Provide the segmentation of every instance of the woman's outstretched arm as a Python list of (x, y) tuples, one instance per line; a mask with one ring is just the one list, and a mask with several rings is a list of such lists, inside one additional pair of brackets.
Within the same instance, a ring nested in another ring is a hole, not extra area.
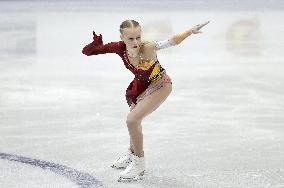
[(93, 42), (87, 45), (83, 48), (82, 53), (88, 56), (101, 54), (110, 53), (117, 53), (120, 51), (121, 47), (121, 43), (119, 42), (112, 42), (105, 44), (103, 44), (102, 37), (101, 33), (99, 36), (94, 33), (96, 32), (93, 32)]
[(165, 48), (176, 45), (180, 44), (182, 41), (192, 34), (196, 34), (201, 33), (203, 32), (199, 31), (200, 29), (209, 23), (209, 21), (206, 22), (201, 24), (199, 24), (193, 27), (192, 28), (174, 35), (174, 36), (168, 39), (159, 41), (154, 41), (154, 45), (156, 50), (164, 49)]
[(177, 34), (173, 36), (170, 40), (170, 42), (174, 45), (180, 44), (182, 41), (192, 34), (194, 34), (203, 33), (199, 30), (203, 27), (209, 23), (209, 21), (206, 22), (201, 24), (199, 24), (193, 27), (192, 28), (185, 31)]

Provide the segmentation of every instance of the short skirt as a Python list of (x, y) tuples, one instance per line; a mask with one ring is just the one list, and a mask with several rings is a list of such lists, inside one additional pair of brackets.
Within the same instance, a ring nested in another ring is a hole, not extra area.
[(170, 77), (165, 73), (163, 73), (162, 76), (162, 78), (156, 82), (149, 85), (146, 90), (137, 97), (137, 103), (141, 100), (155, 91), (159, 89), (166, 83), (171, 83), (172, 85), (172, 81)]

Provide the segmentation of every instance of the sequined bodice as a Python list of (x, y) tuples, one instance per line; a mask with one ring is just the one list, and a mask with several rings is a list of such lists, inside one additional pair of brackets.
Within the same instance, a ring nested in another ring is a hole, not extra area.
[(158, 60), (155, 61), (150, 59), (151, 60), (145, 59), (140, 59), (139, 63), (136, 67), (132, 64), (131, 64), (127, 55), (126, 51), (124, 51), (123, 56), (123, 60), (126, 67), (128, 69), (133, 73), (138, 80), (145, 82), (152, 82), (160, 76), (162, 72), (165, 72), (164, 68), (161, 66)]
[(138, 64), (139, 65), (135, 67), (136, 66), (133, 66), (137, 69), (146, 70), (147, 70), (156, 62), (154, 60), (150, 60), (146, 59), (148, 60), (142, 59), (140, 59)]

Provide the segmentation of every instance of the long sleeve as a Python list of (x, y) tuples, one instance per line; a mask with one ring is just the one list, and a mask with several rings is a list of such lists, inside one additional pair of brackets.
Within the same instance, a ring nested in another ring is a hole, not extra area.
[(88, 56), (93, 55), (103, 54), (108, 53), (119, 53), (121, 50), (121, 41), (117, 42), (112, 42), (105, 44), (102, 43), (98, 44), (94, 41), (93, 42), (87, 45), (83, 48), (82, 53)]

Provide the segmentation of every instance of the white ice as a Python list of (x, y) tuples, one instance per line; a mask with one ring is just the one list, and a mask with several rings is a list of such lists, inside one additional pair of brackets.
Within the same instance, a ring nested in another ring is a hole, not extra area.
[[(28, 3), (26, 12), (24, 4), (1, 2), (0, 37), (0, 151), (0, 188), (23, 187), (80, 187), (77, 182), (58, 173), (20, 162), (8, 160), (2, 154), (10, 154), (59, 164), (90, 175), (109, 188), (156, 187), (162, 188), (209, 187), (284, 187), (284, 38), (283, 11), (268, 10), (262, 11), (190, 10), (180, 9), (152, 11), (119, 7), (122, 11), (109, 7), (84, 11), (84, 3), (79, 11), (59, 10), (54, 1), (47, 11), (42, 6), (36, 11), (36, 4)], [(209, 24), (202, 29), (202, 34), (190, 36), (178, 46), (158, 51), (158, 59), (173, 81), (173, 91), (166, 101), (155, 111), (143, 120), (144, 146), (146, 162), (146, 174), (144, 180), (133, 183), (118, 183), (117, 179), (119, 171), (110, 168), (110, 162), (127, 150), (129, 138), (125, 122), (129, 109), (125, 99), (125, 90), (134, 77), (125, 67), (117, 54), (108, 54), (87, 57), (81, 53), (82, 47), (92, 41), (92, 30), (102, 34), (105, 43), (120, 40), (118, 29), (121, 22), (126, 19), (135, 19), (141, 23), (145, 38), (149, 39), (164, 39), (204, 21), (211, 20)], [(9, 10), (17, 11), (4, 11), (3, 5)]]

